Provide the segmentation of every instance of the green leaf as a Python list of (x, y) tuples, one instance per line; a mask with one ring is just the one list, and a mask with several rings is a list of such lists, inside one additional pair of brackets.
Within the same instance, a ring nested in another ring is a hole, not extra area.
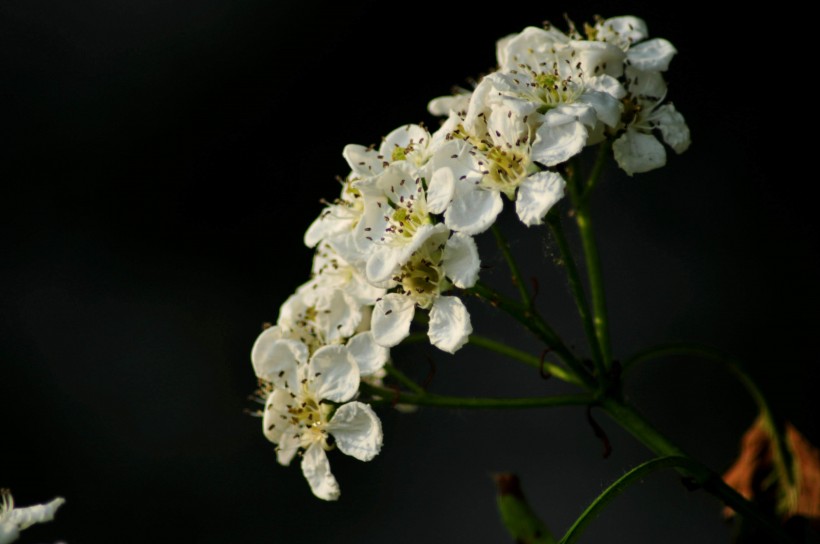
[(521, 488), (519, 479), (516, 475), (509, 473), (501, 473), (493, 476), (498, 490), (497, 502), (502, 521), (516, 544), (555, 544), (555, 540), (548, 528), (537, 516), (528, 503)]

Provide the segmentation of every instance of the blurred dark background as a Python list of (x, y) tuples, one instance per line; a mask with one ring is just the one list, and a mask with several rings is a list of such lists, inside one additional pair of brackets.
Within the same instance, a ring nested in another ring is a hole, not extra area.
[[(669, 73), (670, 97), (691, 124), (694, 146), (663, 169), (631, 179), (611, 167), (595, 198), (616, 355), (623, 357), (653, 343), (688, 339), (708, 343), (741, 357), (785, 416), (820, 443), (814, 375), (819, 295), (814, 201), (803, 193), (816, 176), (794, 130), (808, 112), (793, 83), (796, 58), (781, 47), (782, 23), (745, 11), (722, 17), (703, 5), (650, 2), (498, 4), (488, 12), (470, 4), (361, 2), (348, 6), (249, 0), (121, 1), (4, 0), (0, 5), (0, 249), (0, 486), (10, 487), (20, 505), (67, 497), (55, 523), (29, 529), (20, 542), (108, 543), (113, 542), (505, 542), (506, 536), (495, 511), (492, 472), (517, 471), (532, 502), (559, 536), (603, 486), (651, 454), (599, 414), (615, 448), (607, 461), (580, 408), (497, 413), (425, 409), (409, 415), (381, 409), (386, 441), (381, 455), (368, 465), (334, 453), (330, 460), (343, 492), (338, 504), (314, 500), (297, 466), (279, 467), (256, 419), (243, 414), (255, 384), (248, 353), (263, 321), (275, 321), (281, 301), (308, 276), (311, 252), (301, 245), (302, 232), (337, 189), (333, 176), (347, 174), (340, 150), (348, 142), (371, 144), (400, 124), (425, 119), (425, 102), (493, 67), (495, 39), (546, 19), (559, 23), (564, 9), (577, 21), (632, 12), (647, 19), (651, 35), (669, 38), (680, 50)], [(644, 365), (628, 378), (629, 395), (651, 420), (717, 471), (728, 467), (756, 410), (741, 387), (715, 363), (679, 358)], [(673, 474), (660, 474), (624, 494), (589, 528), (585, 542), (722, 543), (730, 535), (717, 502), (701, 492), (687, 492)], [(396, 363), (421, 379), (435, 360), (432, 390), (438, 393), (524, 396), (564, 391), (560, 384), (542, 381), (530, 368), (467, 347), (455, 359), (433, 351), (395, 351)], [(551, 267), (552, 247), (543, 229), (525, 229), (504, 215), (503, 223), (528, 275), (539, 276), (541, 309), (570, 342), (583, 340), (563, 279)], [(475, 330), (539, 353), (541, 348), (513, 325), (503, 328), (492, 311), (473, 304)], [(487, 239), (481, 240), (488, 284), (504, 285), (507, 275)]]

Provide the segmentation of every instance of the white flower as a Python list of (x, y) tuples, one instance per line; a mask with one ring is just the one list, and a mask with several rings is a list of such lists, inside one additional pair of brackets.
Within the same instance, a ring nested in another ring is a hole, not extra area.
[(362, 319), (362, 307), (352, 296), (342, 289), (330, 287), (324, 288), (312, 288), (310, 282), (300, 288), (292, 295), (281, 305), (277, 326), (281, 329), (283, 335), (291, 338), (298, 339), (311, 347), (311, 352), (317, 346), (339, 342), (355, 333)]
[[(452, 229), (467, 234), (477, 234), (487, 229), (495, 220), (502, 207), (500, 193), (515, 201), (518, 217), (527, 225), (539, 224), (548, 211), (563, 195), (565, 183), (562, 177), (555, 172), (541, 171), (534, 162), (535, 154), (531, 144), (534, 119), (542, 116), (521, 100), (503, 100), (495, 104), (486, 119), (487, 136), (481, 140), (465, 130), (455, 132), (455, 138), (463, 138), (465, 142), (452, 142), (446, 153), (437, 154), (434, 163), (435, 169), (429, 187), (431, 207), (437, 213), (444, 211), (445, 224)], [(486, 77), (475, 93), (480, 94), (482, 86), (492, 87), (492, 81)]]
[(656, 70), (649, 71), (639, 70), (631, 66), (626, 69), (627, 83), (630, 95), (625, 99), (624, 132), (613, 143), (613, 154), (618, 165), (629, 175), (646, 172), (664, 166), (666, 162), (666, 151), (653, 133), (657, 129), (665, 142), (678, 154), (683, 153), (689, 146), (691, 142), (689, 129), (683, 117), (671, 103), (663, 104), (666, 93), (666, 85), (660, 72)]
[[(277, 459), (280, 464), (288, 465), (297, 453), (302, 450), (301, 468), (315, 496), (325, 500), (336, 500), (340, 493), (338, 484), (330, 469), (326, 451), (332, 449), (334, 442), (340, 451), (363, 461), (370, 461), (380, 452), (383, 439), (381, 424), (378, 417), (368, 405), (358, 402), (349, 402), (357, 393), (360, 381), (359, 369), (345, 346), (326, 346), (318, 349), (308, 361), (308, 349), (300, 342), (284, 340), (269, 342), (263, 333), (252, 350), (252, 361), (258, 378), (270, 384), (270, 392), (265, 404), (263, 420), (263, 432), (269, 440), (277, 445)], [(335, 409), (333, 403), (343, 403)]]
[(34, 524), (52, 521), (57, 510), (65, 501), (62, 497), (58, 497), (47, 503), (23, 508), (15, 508), (13, 499), (9, 490), (0, 488), (0, 544), (6, 544), (17, 540), (20, 531), (24, 530)]
[(466, 113), (471, 96), (471, 92), (465, 89), (459, 88), (454, 90), (454, 95), (437, 97), (428, 103), (428, 110), (432, 115), (444, 117), (448, 116), (451, 112), (460, 113)]
[(311, 280), (299, 287), (299, 291), (308, 290), (319, 291), (331, 289), (339, 289), (343, 291), (359, 304), (363, 306), (373, 305), (377, 299), (383, 295), (386, 290), (374, 286), (368, 282), (364, 273), (363, 266), (354, 266), (339, 255), (331, 245), (323, 243), (317, 247), (314, 257), (312, 270), (313, 274)]
[(428, 335), (433, 345), (449, 353), (454, 353), (467, 342), (472, 329), (469, 313), (461, 300), (454, 296), (443, 296), (442, 292), (448, 290), (451, 284), (461, 288), (472, 287), (477, 279), (480, 263), (475, 243), (471, 237), (458, 233), (447, 239), (449, 230), (432, 235), (412, 256), (393, 279), (399, 284), (399, 292), (387, 294), (374, 306), (371, 326), (375, 342), (386, 347), (395, 346), (408, 336), (416, 306), (430, 310)]
[(366, 265), (366, 277), (371, 283), (382, 284), (389, 280), (396, 268), (401, 266), (431, 235), (447, 228), (443, 225), (435, 224), (428, 211), (426, 195), (422, 181), (422, 172), (403, 161), (390, 166), (381, 175), (357, 183), (365, 198), (366, 239), (372, 243), (372, 249)]
[(365, 250), (360, 243), (364, 226), (361, 222), (364, 210), (364, 204), (360, 192), (351, 185), (353, 181), (349, 179), (343, 183), (342, 191), (340, 197), (325, 207), (321, 213), (308, 228), (304, 236), (304, 244), (309, 247), (316, 247), (319, 243), (324, 242), (332, 247), (334, 251), (346, 261), (350, 263), (356, 263), (366, 258)]

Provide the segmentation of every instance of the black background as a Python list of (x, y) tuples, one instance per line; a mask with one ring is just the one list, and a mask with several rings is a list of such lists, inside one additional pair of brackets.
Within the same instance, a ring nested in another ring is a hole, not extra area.
[[(314, 500), (297, 466), (279, 467), (256, 419), (242, 413), (256, 384), (247, 355), (263, 321), (275, 321), (279, 304), (308, 275), (311, 252), (300, 243), (303, 231), (320, 209), (319, 198), (336, 196), (334, 176), (347, 173), (340, 151), (347, 142), (372, 143), (400, 124), (426, 119), (425, 102), (493, 66), (495, 39), (546, 19), (560, 23), (563, 9), (577, 20), (632, 12), (647, 19), (651, 35), (669, 38), (680, 50), (669, 73), (670, 97), (691, 124), (694, 146), (662, 170), (630, 179), (611, 167), (595, 198), (616, 355), (624, 357), (648, 344), (676, 340), (700, 340), (740, 356), (784, 414), (820, 442), (814, 380), (818, 265), (813, 199), (804, 192), (817, 179), (795, 128), (812, 120), (809, 93), (798, 85), (802, 66), (782, 20), (744, 11), (721, 15), (704, 5), (624, 2), (616, 9), (602, 3), (499, 3), (488, 11), (469, 4), (363, 2), (348, 6), (260, 1), (3, 1), (0, 5), (0, 161), (2, 244), (0, 339), (0, 481), (24, 505), (62, 495), (68, 498), (55, 523), (27, 530), (21, 542), (395, 542), (506, 541), (495, 511), (491, 472), (518, 471), (535, 506), (559, 535), (605, 484), (650, 454), (601, 415), (615, 450), (606, 462), (581, 409), (499, 412), (424, 410), (408, 415), (381, 408), (386, 441), (380, 457), (365, 465), (335, 452), (330, 459), (343, 491), (338, 504)], [(725, 371), (713, 363), (676, 359), (641, 367), (627, 381), (631, 397), (647, 416), (688, 450), (719, 471), (731, 464), (741, 432), (754, 419), (754, 405)], [(725, 542), (728, 534), (715, 499), (685, 490), (672, 474), (662, 474), (627, 492), (588, 530), (587, 542)], [(523, 396), (565, 391), (558, 383), (544, 382), (529, 368), (467, 348), (453, 358), (431, 351), (395, 350), (396, 363), (421, 379), (429, 373), (428, 354), (436, 362), (432, 390), (439, 393)], [(550, 265), (553, 249), (541, 229), (524, 229), (505, 214), (502, 221), (527, 274), (540, 278), (539, 307), (572, 344), (583, 340), (563, 281)], [(501, 326), (492, 311), (471, 303), (476, 330), (538, 352), (541, 348), (513, 326)], [(507, 275), (485, 236), (480, 239), (488, 284), (504, 285)]]

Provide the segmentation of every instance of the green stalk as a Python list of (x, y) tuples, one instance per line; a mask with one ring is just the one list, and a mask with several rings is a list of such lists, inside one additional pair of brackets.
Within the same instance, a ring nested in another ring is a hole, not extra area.
[(424, 394), (424, 389), (392, 364), (388, 363), (384, 367), (387, 374), (395, 379), (400, 383), (413, 392), (417, 394)]
[[(575, 217), (581, 238), (586, 264), (586, 268), (593, 308), (593, 324), (600, 349), (604, 368), (609, 368), (611, 361), (611, 355), (606, 302), (600, 258), (595, 238), (591, 214), (588, 204), (589, 192), (596, 184), (603, 168), (603, 157), (607, 154), (608, 146), (602, 145), (594, 168), (586, 185), (586, 193), (580, 185), (578, 162), (576, 161), (571, 171), (570, 179), (567, 186), (575, 211)], [(600, 373), (601, 379), (605, 379), (605, 373)]]
[(510, 270), (512, 282), (518, 289), (523, 305), (528, 309), (532, 308), (533, 302), (521, 275), (516, 262), (511, 252), (508, 244), (497, 224), (493, 224), (491, 228), (493, 234)]
[[(501, 342), (477, 335), (471, 335), (469, 339), (469, 344), (478, 347), (492, 351), (520, 361), (540, 370), (542, 367), (542, 360), (524, 351), (519, 350)], [(543, 361), (543, 368), (547, 370), (550, 374), (563, 381), (580, 385), (582, 384), (570, 373), (566, 371), (563, 367), (547, 361)]]
[(577, 380), (590, 390), (595, 389), (595, 382), (589, 373), (566, 346), (557, 334), (544, 321), (538, 314), (531, 310), (522, 308), (520, 304), (505, 297), (479, 282), (467, 291), (486, 300), (511, 316), (523, 325), (545, 343), (568, 367)]
[(544, 397), (520, 398), (491, 398), (446, 396), (426, 393), (422, 394), (414, 394), (373, 385), (361, 383), (360, 388), (365, 392), (377, 395), (382, 398), (377, 402), (453, 408), (478, 409), (540, 408), (549, 407), (587, 405), (594, 401), (589, 395), (564, 395)]
[(572, 252), (564, 233), (559, 213), (552, 213), (547, 215), (547, 223), (558, 246), (568, 277), (570, 289), (583, 324), (586, 336), (590, 346), (593, 360), (600, 376), (604, 373), (602, 356), (592, 317), (590, 313), (582, 281)]

